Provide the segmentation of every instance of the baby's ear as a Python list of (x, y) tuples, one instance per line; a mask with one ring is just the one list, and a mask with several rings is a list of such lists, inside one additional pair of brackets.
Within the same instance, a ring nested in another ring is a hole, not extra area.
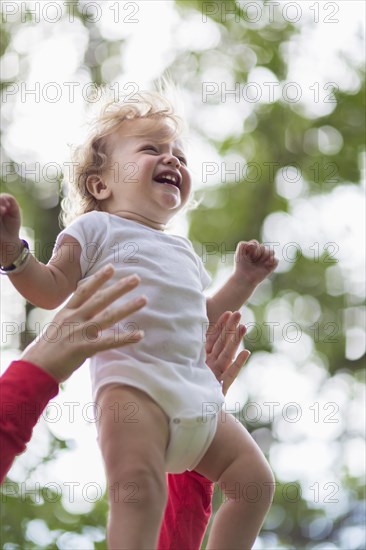
[(111, 193), (111, 189), (105, 183), (100, 176), (96, 175), (89, 175), (86, 181), (86, 185), (87, 189), (91, 195), (95, 198), (99, 200), (103, 200), (108, 198)]

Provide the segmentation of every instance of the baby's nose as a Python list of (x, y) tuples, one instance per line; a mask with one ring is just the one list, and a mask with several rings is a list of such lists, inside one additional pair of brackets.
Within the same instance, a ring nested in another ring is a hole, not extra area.
[(171, 165), (172, 166), (176, 166), (178, 169), (180, 166), (180, 161), (177, 157), (172, 154), (170, 154), (166, 156), (164, 160), (165, 164)]

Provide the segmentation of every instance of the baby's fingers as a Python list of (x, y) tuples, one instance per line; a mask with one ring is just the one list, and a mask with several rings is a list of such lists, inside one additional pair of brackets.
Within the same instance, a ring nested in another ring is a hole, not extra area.
[(13, 196), (5, 193), (1, 194), (0, 195), (0, 211), (2, 215), (6, 214), (10, 216), (17, 216), (19, 213), (19, 207), (17, 202)]

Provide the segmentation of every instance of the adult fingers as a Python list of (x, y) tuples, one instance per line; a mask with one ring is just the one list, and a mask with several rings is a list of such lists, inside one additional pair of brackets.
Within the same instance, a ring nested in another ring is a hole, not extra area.
[(220, 331), (213, 346), (211, 351), (212, 355), (216, 358), (221, 354), (227, 343), (231, 338), (231, 337), (236, 335), (236, 331), (241, 317), (240, 312), (236, 311), (236, 312), (231, 313), (226, 322), (220, 327)]
[(207, 354), (210, 354), (214, 345), (223, 329), (226, 323), (232, 314), (233, 313), (229, 311), (227, 311), (222, 314), (214, 325), (210, 325), (206, 333), (206, 343), (205, 345)]
[(117, 299), (139, 285), (140, 279), (136, 274), (132, 276), (123, 278), (112, 285), (106, 288), (101, 289), (96, 292), (79, 308), (78, 315), (86, 320), (90, 319), (103, 310)]
[(110, 349), (121, 347), (128, 344), (135, 343), (139, 342), (144, 336), (144, 332), (140, 330), (136, 330), (132, 332), (128, 332), (122, 331), (116, 334), (111, 334), (103, 336), (97, 340), (91, 342), (88, 348), (89, 356), (91, 356), (98, 352)]
[(222, 375), (231, 365), (239, 346), (246, 331), (246, 327), (240, 324), (235, 328), (235, 332), (231, 334), (229, 338), (227, 338), (225, 345), (216, 359), (214, 363), (214, 369), (217, 377), (221, 377)]
[(88, 280), (82, 283), (76, 290), (73, 295), (67, 303), (65, 307), (67, 309), (77, 309), (89, 299), (105, 282), (111, 278), (114, 273), (114, 268), (112, 264), (110, 264), (105, 267), (101, 269), (92, 277)]
[(99, 328), (99, 330), (103, 330), (134, 313), (146, 305), (147, 299), (144, 295), (139, 297), (128, 301), (121, 305), (117, 307), (109, 307), (100, 312), (90, 320), (91, 323)]
[(222, 382), (222, 390), (225, 395), (232, 384), (237, 377), (241, 369), (244, 365), (248, 359), (251, 353), (247, 350), (242, 350), (239, 354), (235, 361), (226, 370), (223, 374), (221, 378)]

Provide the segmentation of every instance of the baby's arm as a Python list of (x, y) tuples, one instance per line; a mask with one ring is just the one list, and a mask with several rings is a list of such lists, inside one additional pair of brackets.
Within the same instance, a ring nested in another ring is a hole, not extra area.
[(30, 258), (25, 268), (19, 273), (13, 275), (9, 275), (9, 278), (16, 289), (30, 302), (39, 307), (47, 309), (53, 309), (61, 305), (72, 292), (76, 289), (77, 283), (81, 277), (80, 262), (81, 247), (77, 240), (71, 236), (65, 235), (59, 248), (56, 255), (53, 256), (47, 265), (41, 263), (32, 256)]
[(215, 295), (207, 299), (207, 312), (210, 324), (216, 323), (221, 314), (227, 310), (234, 311), (239, 310), (242, 306), (249, 298), (258, 284), (266, 278), (276, 268), (278, 261), (274, 256), (274, 252), (268, 248), (254, 240), (247, 242), (240, 242), (237, 247), (235, 255), (235, 266), (234, 271), (227, 281), (218, 291)]
[[(9, 272), (8, 276), (15, 288), (29, 301), (36, 306), (48, 309), (53, 309), (60, 305), (73, 291), (81, 277), (80, 260), (81, 248), (77, 240), (65, 234), (58, 249), (47, 265), (40, 263), (31, 254), (25, 266), (21, 271), (14, 273)], [(19, 237), (19, 231), (21, 222), (19, 207), (15, 199), (11, 195), (4, 194), (0, 195), (0, 220), (1, 240), (0, 261), (2, 268), (11, 265), (21, 252), (23, 244)]]

